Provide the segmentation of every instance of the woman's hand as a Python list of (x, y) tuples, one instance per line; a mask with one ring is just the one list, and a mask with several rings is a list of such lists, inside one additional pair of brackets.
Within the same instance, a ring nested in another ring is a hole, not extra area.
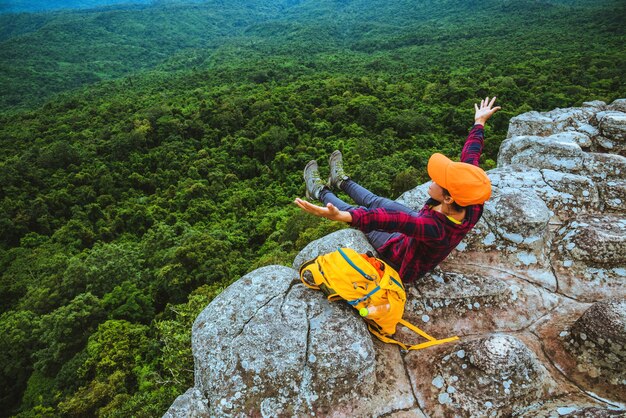
[(481, 100), (480, 107), (476, 104), (474, 104), (475, 110), (475, 123), (485, 125), (486, 121), (496, 112), (502, 108), (499, 106), (493, 107), (496, 97), (494, 96), (490, 101), (488, 96), (483, 100)]
[(295, 204), (305, 211), (319, 217), (328, 218), (326, 219), (337, 221), (346, 222), (350, 223), (352, 220), (352, 216), (350, 212), (338, 210), (335, 206), (330, 203), (327, 204), (326, 207), (320, 206), (315, 205), (299, 198), (296, 198), (294, 202)]

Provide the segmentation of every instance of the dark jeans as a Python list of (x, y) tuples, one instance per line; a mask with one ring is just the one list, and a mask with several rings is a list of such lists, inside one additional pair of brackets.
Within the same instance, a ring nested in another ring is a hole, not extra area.
[[(415, 215), (417, 215), (417, 212), (399, 203), (389, 199), (378, 196), (353, 181), (349, 179), (342, 182), (341, 189), (349, 195), (352, 200), (358, 205), (369, 209), (382, 208), (395, 211), (399, 211)], [(339, 209), (345, 211), (356, 208), (356, 206), (350, 205), (337, 197), (333, 192), (326, 188), (320, 193), (320, 201), (325, 204), (331, 203)], [(398, 232), (391, 233), (382, 231), (372, 231), (366, 234), (369, 241), (376, 250), (383, 246), (389, 239), (401, 234)]]

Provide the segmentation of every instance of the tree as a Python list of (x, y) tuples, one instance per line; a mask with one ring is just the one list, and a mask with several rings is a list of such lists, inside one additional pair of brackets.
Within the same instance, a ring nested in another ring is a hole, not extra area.
[(0, 411), (11, 411), (18, 404), (27, 381), (32, 371), (32, 364), (30, 358), (35, 337), (32, 332), (38, 325), (38, 319), (35, 314), (29, 311), (11, 311), (0, 314)]
[(48, 376), (54, 376), (65, 362), (72, 358), (85, 344), (88, 337), (105, 315), (101, 300), (90, 293), (82, 293), (67, 304), (46, 315), (43, 315), (34, 330), (36, 337), (36, 349), (33, 355), (34, 367)]

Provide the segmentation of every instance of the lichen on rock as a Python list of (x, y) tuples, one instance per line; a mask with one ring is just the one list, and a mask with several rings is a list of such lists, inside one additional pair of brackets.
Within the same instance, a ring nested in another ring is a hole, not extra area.
[(561, 291), (569, 296), (585, 301), (591, 302), (602, 298), (626, 294), (626, 220), (616, 214), (589, 214), (579, 216), (572, 219), (556, 232), (553, 242), (552, 263), (555, 272), (560, 280)]
[(500, 334), (495, 334), (478, 339), (460, 343), (442, 358), (438, 367), (439, 373), (432, 383), (439, 388), (438, 400), (440, 404), (445, 405), (444, 415), (469, 417), (482, 416), (508, 416), (516, 409), (524, 407), (549, 394), (557, 385), (533, 353), (527, 348), (523, 342), (513, 336)]
[(578, 370), (587, 374), (593, 378), (600, 378), (612, 385), (623, 385), (626, 380), (626, 329), (626, 300), (620, 299), (611, 299), (593, 304), (572, 326), (568, 333), (563, 336), (567, 348), (578, 358)]

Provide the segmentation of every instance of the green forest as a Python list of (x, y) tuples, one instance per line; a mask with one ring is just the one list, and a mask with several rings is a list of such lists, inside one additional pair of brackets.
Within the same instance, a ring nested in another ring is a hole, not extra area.
[(200, 2), (157, 1), (149, 4), (117, 5), (99, 9), (0, 14), (0, 410), (0, 416), (33, 417), (160, 417), (178, 395), (194, 385), (190, 333), (195, 316), (224, 288), (255, 268), (272, 264), (288, 265), (306, 244), (343, 226), (302, 213), (291, 201), (305, 194), (301, 171), (309, 159), (318, 159), (324, 177), (327, 157), (335, 149), (342, 150), (348, 173), (374, 192), (394, 198), (427, 180), (426, 163), (433, 151), (457, 157), (473, 121), (474, 103), (495, 94), (502, 109), (488, 122), (482, 167), (493, 168), (510, 118), (523, 112), (577, 106), (588, 100), (612, 101), (626, 96), (625, 2), (617, 0), (424, 0), (316, 0), (241, 1), (215, 0)]

